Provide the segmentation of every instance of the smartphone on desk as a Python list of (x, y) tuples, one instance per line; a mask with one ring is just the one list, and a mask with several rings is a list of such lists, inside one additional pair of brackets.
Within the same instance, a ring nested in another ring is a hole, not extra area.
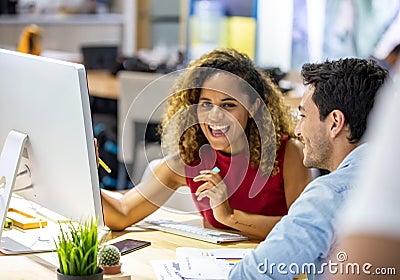
[(122, 256), (123, 255), (132, 252), (151, 245), (151, 242), (147, 241), (138, 240), (130, 239), (123, 239), (125, 240), (118, 241), (114, 243), (111, 244), (115, 246), (119, 249), (119, 250)]

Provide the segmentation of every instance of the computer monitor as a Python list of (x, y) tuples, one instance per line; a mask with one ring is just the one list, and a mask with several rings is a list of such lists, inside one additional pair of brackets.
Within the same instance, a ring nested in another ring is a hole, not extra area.
[(2, 152), (0, 158), (0, 222), (4, 222), (5, 214), (9, 205), (9, 197), (8, 192), (14, 192), (26, 199), (75, 221), (81, 221), (88, 217), (95, 217), (99, 219), (99, 226), (104, 226), (93, 133), (85, 67), (80, 64), (72, 63), (0, 49), (0, 148)]
[(86, 69), (95, 69), (99, 70), (100, 69), (104, 70), (114, 71), (117, 65), (118, 46), (114, 45), (83, 45), (81, 48), (82, 57), (83, 59), (83, 63)]

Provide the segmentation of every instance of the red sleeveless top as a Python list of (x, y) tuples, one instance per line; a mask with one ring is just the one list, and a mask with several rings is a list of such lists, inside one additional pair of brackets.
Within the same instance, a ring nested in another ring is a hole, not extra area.
[(220, 169), (220, 174), (227, 187), (229, 204), (232, 208), (250, 213), (271, 216), (281, 216), (286, 215), (288, 211), (283, 184), (283, 166), (286, 144), (289, 137), (284, 137), (277, 155), (279, 170), (275, 175), (267, 177), (260, 173), (257, 167), (255, 168), (250, 167), (248, 155), (244, 152), (233, 156), (222, 153), (213, 149), (209, 146), (201, 151), (201, 156), (202, 160), (200, 164), (185, 167), (186, 181), (191, 190), (195, 204), (201, 214), (212, 226), (220, 228), (228, 228), (227, 226), (220, 223), (214, 218), (212, 210), (209, 203), (209, 198), (204, 198), (197, 202), (197, 198), (194, 194), (199, 186), (205, 182), (194, 182), (193, 178), (198, 175), (201, 170), (210, 170), (216, 166)]

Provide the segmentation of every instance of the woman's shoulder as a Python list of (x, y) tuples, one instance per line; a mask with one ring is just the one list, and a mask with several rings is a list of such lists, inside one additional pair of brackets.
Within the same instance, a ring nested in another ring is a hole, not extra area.
[(287, 135), (283, 135), (281, 136), (280, 145), (280, 149), (278, 153), (282, 155), (286, 154), (288, 150), (298, 151), (303, 149), (303, 145), (298, 139), (291, 137)]
[(304, 146), (298, 139), (292, 138), (288, 138), (286, 142), (285, 154), (285, 158), (291, 157), (294, 156), (299, 157), (299, 155), (302, 159), (303, 155), (303, 150)]
[(289, 137), (287, 139), (287, 146), (292, 146), (290, 147), (300, 149), (302, 150), (304, 146), (302, 142), (295, 138)]
[(183, 171), (184, 173), (184, 168), (185, 164), (184, 163), (180, 157), (178, 153), (164, 157), (162, 161), (164, 165), (165, 165), (170, 169), (175, 172), (182, 174)]

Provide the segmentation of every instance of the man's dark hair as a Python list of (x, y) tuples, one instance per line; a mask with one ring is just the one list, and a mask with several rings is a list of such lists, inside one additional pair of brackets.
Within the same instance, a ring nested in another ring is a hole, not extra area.
[(349, 124), (350, 132), (349, 141), (353, 143), (360, 141), (366, 129), (368, 115), (373, 107), (375, 96), (379, 89), (384, 83), (389, 73), (374, 61), (357, 58), (346, 58), (335, 61), (326, 61), (322, 63), (307, 63), (303, 65), (301, 73), (305, 85), (311, 85), (315, 87), (312, 99), (316, 105), (319, 111), (321, 121), (325, 120), (329, 113), (336, 109), (341, 111), (345, 117), (345, 124)]

